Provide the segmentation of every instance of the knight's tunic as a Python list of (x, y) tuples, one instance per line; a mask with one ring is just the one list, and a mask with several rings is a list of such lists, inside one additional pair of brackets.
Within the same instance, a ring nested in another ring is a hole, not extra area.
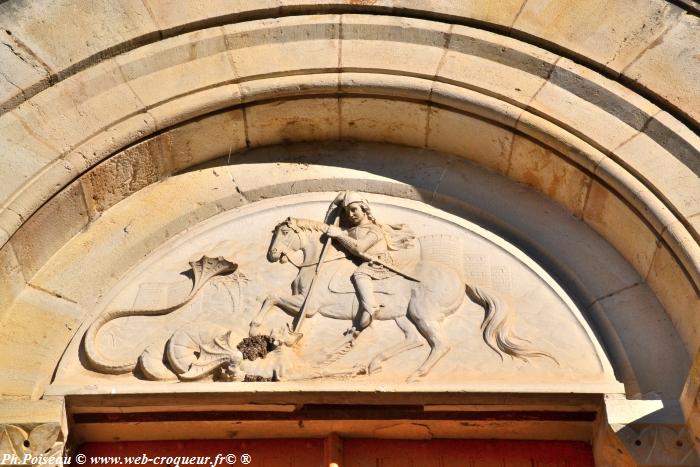
[[(394, 264), (393, 259), (390, 253), (387, 241), (381, 227), (373, 223), (349, 228), (346, 232), (348, 236), (353, 239), (364, 245), (370, 245), (362, 253), (382, 261), (387, 264)], [(384, 279), (392, 276), (396, 274), (383, 266), (372, 261), (364, 261), (357, 269), (354, 274), (358, 275), (363, 274), (375, 279)]]

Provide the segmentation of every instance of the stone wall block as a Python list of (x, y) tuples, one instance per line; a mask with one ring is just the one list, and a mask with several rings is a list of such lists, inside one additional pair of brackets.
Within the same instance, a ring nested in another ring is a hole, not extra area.
[(127, 55), (115, 59), (120, 66), (125, 78), (140, 100), (148, 109), (176, 96), (183, 96), (197, 91), (233, 81), (236, 77), (228, 54), (226, 41), (220, 28), (207, 29), (168, 39), (149, 47), (138, 49)]
[[(677, 399), (682, 392), (684, 380), (690, 366), (690, 359), (678, 333), (663, 307), (647, 284), (640, 283), (599, 299), (586, 313), (603, 314), (612, 329), (605, 328), (604, 339), (614, 341), (603, 344), (607, 351), (613, 353), (616, 360), (628, 359), (632, 368), (645, 368), (634, 375), (638, 393), (628, 392), (631, 388), (626, 384), (627, 396), (631, 398), (641, 398), (652, 393), (657, 397), (672, 400)], [(667, 345), (653, 347), (654, 359), (649, 360), (650, 344), (664, 341)], [(615, 339), (620, 339), (623, 348), (617, 347)], [(600, 328), (595, 326), (600, 333)]]
[(427, 140), (427, 148), (448, 153), (470, 160), (502, 174), (507, 173), (513, 139), (513, 131), (472, 116), (437, 108), (429, 108), (430, 116)]
[(339, 107), (337, 98), (320, 98), (316, 99), (282, 100), (269, 103), (250, 106), (245, 109), (247, 128), (247, 136), (251, 147), (289, 142), (308, 141), (338, 140), (339, 135)]
[(0, 62), (3, 68), (0, 72), (0, 113), (8, 111), (44, 87), (48, 86), (50, 72), (42, 64), (29, 54), (23, 52), (22, 47), (12, 38), (12, 31), (0, 30)]
[(141, 141), (156, 131), (155, 119), (148, 112), (143, 112), (121, 121), (90, 138), (72, 151), (64, 156), (65, 160), (82, 173), (87, 171), (107, 158), (117, 153), (135, 141)]
[(23, 219), (15, 212), (9, 209), (0, 209), (0, 244), (4, 245), (11, 237), (14, 232), (21, 226)]
[(143, 2), (136, 0), (75, 2), (68, 0), (49, 0), (41, 3), (34, 2), (5, 6), (0, 23), (0, 27), (11, 32), (16, 36), (61, 79), (70, 73), (71, 69), (80, 66), (84, 67), (97, 62), (105, 56), (105, 52), (114, 49), (126, 50), (157, 38), (157, 28)]
[(595, 170), (595, 175), (622, 199), (633, 207), (652, 228), (654, 232), (661, 233), (665, 226), (678, 220), (669, 208), (648, 188), (635, 176), (611, 158), (602, 158)]
[(628, 66), (624, 71), (625, 78), (648, 90), (673, 106), (678, 108), (696, 122), (700, 122), (700, 94), (697, 89), (697, 84), (700, 80), (700, 66), (698, 66), (698, 54), (700, 54), (700, 18), (691, 14), (684, 14), (677, 23), (673, 25), (660, 37), (646, 48), (637, 59)]
[(528, 185), (545, 194), (563, 206), (577, 217), (581, 217), (591, 181), (589, 176), (557, 154), (527, 138), (516, 135), (513, 142), (507, 173), (509, 177), (521, 183)]
[(662, 233), (662, 237), (673, 250), (698, 290), (700, 290), (700, 245), (696, 239), (692, 235), (684, 223), (678, 221), (667, 226)]
[(698, 178), (700, 171), (700, 160), (690, 161), (687, 166), (682, 159), (676, 157), (654, 141), (645, 133), (641, 133), (636, 136), (615, 150), (615, 154), (623, 164), (645, 181), (658, 196), (670, 203), (674, 210), (684, 216), (689, 216), (700, 211), (700, 185)]
[(471, 89), (477, 90), (485, 94), (496, 96), (510, 103), (523, 107), (527, 105), (547, 79), (558, 56), (533, 46), (495, 34), (463, 26), (455, 26), (452, 30), (447, 53), (441, 66), (437, 80), (457, 85), (466, 85)]
[(344, 72), (339, 75), (339, 90), (341, 93), (358, 94), (382, 97), (390, 95), (395, 98), (426, 100), (431, 96), (431, 90), (436, 83), (430, 79), (396, 75), (392, 75), (377, 73), (360, 73)]
[(240, 90), (243, 102), (248, 103), (271, 100), (277, 100), (285, 98), (294, 98), (303, 97), (306, 93), (316, 97), (324, 95), (337, 94), (339, 87), (339, 81), (343, 78), (337, 73), (319, 73), (310, 75), (300, 75), (273, 77), (247, 81), (240, 83)]
[[(73, 181), (79, 175), (79, 171), (65, 159), (59, 159), (46, 165), (43, 169), (31, 182), (24, 185), (8, 204), (8, 208), (13, 212), (19, 215), (23, 221), (27, 219), (31, 216), (61, 189)], [(19, 227), (18, 224), (15, 229)]]
[(97, 133), (103, 131), (115, 122), (141, 112), (143, 105), (124, 80), (118, 65), (112, 58), (83, 71), (41, 92), (15, 110), (15, 114), (30, 128), (63, 154), (71, 150)]
[(363, 15), (342, 15), (342, 53), (340, 57), (340, 68), (346, 72), (375, 70), (379, 71), (390, 70), (427, 78), (435, 76), (447, 43), (450, 26), (447, 24), (407, 18), (392, 18)]
[(223, 26), (225, 38), (228, 45), (236, 74), (242, 81), (272, 75), (285, 75), (297, 73), (301, 70), (320, 72), (337, 71), (339, 51), (339, 15), (320, 15), (309, 17), (304, 16), (262, 20)]
[(30, 287), (25, 289), (5, 316), (0, 327), (0, 365), (3, 369), (4, 376), (0, 381), (0, 397), (17, 397), (36, 399), (42, 395), (66, 346), (84, 317), (84, 310), (73, 302)]
[(399, 14), (403, 11), (429, 11), (439, 15), (444, 15), (448, 18), (455, 17), (471, 18), (478, 21), (500, 26), (505, 29), (509, 28), (517, 16), (525, 0), (504, 0), (497, 3), (485, 2), (477, 0), (465, 0), (458, 2), (454, 2), (450, 0), (393, 0), (393, 11)]
[(392, 143), (424, 148), (428, 114), (428, 106), (424, 104), (395, 100), (355, 97), (340, 98), (340, 135), (341, 139), (353, 141), (359, 140)]
[(647, 280), (661, 302), (664, 306), (680, 335), (690, 355), (695, 355), (700, 347), (700, 303), (700, 298), (697, 291), (693, 286), (676, 258), (664, 244), (660, 244), (655, 253)]
[(652, 260), (657, 248), (658, 239), (652, 228), (628, 205), (606, 187), (597, 182), (592, 183), (583, 214), (583, 220), (599, 233), (619, 251), (643, 278), (648, 274)]
[(681, 9), (663, 0), (632, 0), (628, 2), (613, 3), (602, 1), (554, 0), (528, 0), (513, 25), (514, 29), (555, 44), (573, 54), (594, 62), (614, 72), (619, 73), (666, 30), (682, 13)]
[(162, 140), (163, 151), (169, 154), (168, 158), (172, 164), (172, 171), (177, 172), (219, 157), (225, 157), (238, 152), (246, 147), (245, 125), (242, 109), (235, 109), (197, 119), (177, 127), (157, 137)]
[(156, 137), (145, 141), (129, 148), (113, 156), (100, 164), (82, 177), (81, 181), (85, 194), (91, 218), (95, 218), (118, 202), (166, 176), (170, 171), (171, 165), (170, 154), (164, 151), (162, 137)]
[(440, 82), (434, 82), (430, 91), (430, 101), (437, 104), (449, 107), (449, 108), (482, 118), (507, 127), (514, 127), (523, 112), (521, 108), (491, 96), (459, 86)]
[(517, 130), (560, 153), (565, 155), (578, 165), (589, 171), (593, 172), (607, 156), (595, 147), (546, 119), (532, 113), (525, 111), (520, 114), (515, 127)]
[[(640, 129), (630, 126), (612, 113), (602, 112), (597, 102), (586, 101), (586, 95), (573, 86), (568, 89), (560, 86), (559, 82), (568, 86), (567, 80), (559, 75), (569, 73), (556, 66), (550, 79), (538, 92), (528, 106), (528, 110), (538, 115), (543, 116), (602, 151), (607, 152), (614, 150), (637, 133)], [(599, 87), (599, 92), (606, 92), (605, 88)]]
[(32, 128), (28, 126), (13, 113), (6, 113), (0, 117), (0, 206), (5, 205), (13, 194), (34, 177), (51, 161), (59, 157), (61, 152), (34, 133)]
[(89, 219), (82, 188), (80, 182), (74, 182), (55, 196), (37, 211), (32, 216), (15, 234), (10, 241), (20, 263), (25, 277), (29, 280), (44, 264), (50, 257), (76, 234), (87, 225)]
[(228, 84), (205, 89), (170, 100), (148, 110), (148, 114), (153, 117), (157, 130), (163, 130), (209, 113), (215, 112), (239, 104), (241, 100), (239, 84)]
[(7, 243), (0, 250), (0, 322), (14, 300), (26, 285), (20, 264), (14, 251), (11, 244)]
[(152, 14), (165, 38), (180, 34), (184, 31), (192, 29), (192, 25), (198, 25), (204, 28), (221, 24), (245, 21), (260, 16), (274, 17), (279, 16), (280, 0), (237, 0), (233, 2), (226, 0), (211, 0), (205, 3), (195, 2), (184, 2), (180, 0), (145, 0), (145, 3)]

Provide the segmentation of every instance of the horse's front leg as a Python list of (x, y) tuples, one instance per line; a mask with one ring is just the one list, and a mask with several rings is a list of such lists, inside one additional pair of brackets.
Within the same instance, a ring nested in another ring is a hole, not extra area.
[(270, 310), (275, 307), (279, 307), (288, 314), (294, 317), (298, 315), (304, 299), (304, 295), (299, 294), (295, 295), (270, 295), (264, 300), (260, 310), (254, 319), (251, 321), (249, 334), (250, 336), (259, 335), (261, 326)]

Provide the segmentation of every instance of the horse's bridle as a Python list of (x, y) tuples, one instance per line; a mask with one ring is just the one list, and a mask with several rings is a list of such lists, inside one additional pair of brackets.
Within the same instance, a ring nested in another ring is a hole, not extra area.
[[(292, 241), (290, 237), (290, 239), (285, 239), (281, 242), (284, 249), (280, 253), (280, 259), (282, 256), (286, 257), (287, 261), (299, 269), (311, 266), (317, 265), (319, 261), (312, 262), (299, 264), (295, 263), (291, 256), (287, 254), (291, 246)], [(300, 231), (298, 231), (287, 224), (288, 228), (297, 235), (300, 245), (304, 244), (301, 237), (303, 233)], [(341, 257), (323, 261), (325, 262), (336, 261), (334, 260), (345, 258)]]

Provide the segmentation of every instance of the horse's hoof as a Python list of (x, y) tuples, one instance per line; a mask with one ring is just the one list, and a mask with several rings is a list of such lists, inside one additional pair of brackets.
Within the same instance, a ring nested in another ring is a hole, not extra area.
[(427, 372), (416, 371), (410, 375), (406, 380), (407, 383), (418, 382), (423, 380), (423, 379), (427, 374)]

